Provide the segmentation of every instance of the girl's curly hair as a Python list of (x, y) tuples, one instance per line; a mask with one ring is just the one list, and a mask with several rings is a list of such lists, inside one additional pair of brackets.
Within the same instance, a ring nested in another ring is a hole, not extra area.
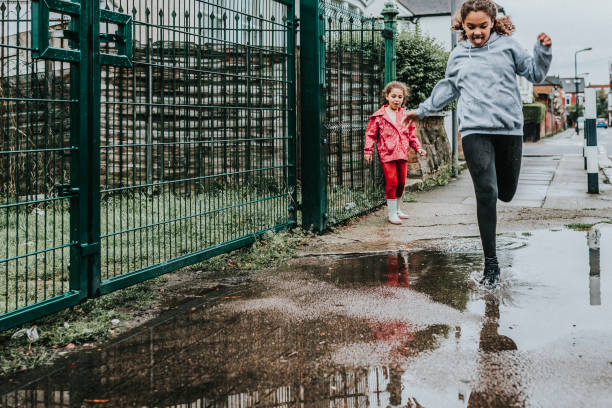
[(468, 14), (473, 11), (482, 11), (489, 15), (489, 16), (493, 22), (493, 29), (491, 30), (501, 35), (510, 36), (516, 28), (508, 16), (497, 17), (497, 6), (492, 0), (466, 0), (463, 4), (460, 10), (459, 9), (453, 18), (452, 30), (457, 31), (461, 40), (466, 40), (467, 37), (463, 28), (463, 23)]
[(391, 91), (391, 90), (397, 88), (402, 90), (404, 95), (404, 99), (402, 105), (404, 106), (408, 98), (409, 94), (409, 90), (406, 84), (402, 82), (398, 81), (392, 81), (387, 83), (383, 90), (381, 94), (381, 105), (387, 104), (386, 96), (387, 97)]

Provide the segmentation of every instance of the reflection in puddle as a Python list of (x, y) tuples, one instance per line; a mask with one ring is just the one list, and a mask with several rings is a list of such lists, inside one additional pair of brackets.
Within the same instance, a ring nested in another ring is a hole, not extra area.
[[(364, 407), (368, 406), (489, 407), (556, 406), (560, 400), (570, 406), (604, 406), (612, 397), (611, 293), (612, 254), (600, 248), (612, 248), (612, 226), (600, 226), (594, 231), (535, 231), (519, 244), (500, 252), (510, 280), (503, 292), (476, 292), (469, 276), (483, 267), (479, 251), (462, 250), (405, 252), (310, 260), (256, 279), (257, 291), (249, 289), (214, 304), (192, 302), (170, 314), (131, 332), (123, 339), (101, 350), (73, 355), (48, 370), (22, 374), (0, 382), (0, 407), (207, 407), (288, 406)], [(449, 248), (454, 244), (444, 241), (439, 247)]]

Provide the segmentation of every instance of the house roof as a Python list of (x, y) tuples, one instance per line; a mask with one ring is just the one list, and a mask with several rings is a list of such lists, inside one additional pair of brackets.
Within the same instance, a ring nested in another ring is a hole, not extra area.
[[(401, 5), (412, 12), (415, 17), (426, 15), (445, 14), (450, 14), (451, 10), (451, 0), (398, 0)], [(501, 14), (505, 14), (503, 7), (498, 3), (496, 3)]]
[[(575, 93), (575, 80), (574, 76), (569, 78), (561, 78), (562, 85), (565, 92), (570, 93)], [(584, 91), (585, 85), (585, 81), (583, 77), (579, 77), (578, 80), (579, 80), (578, 93), (583, 93)]]
[(546, 85), (563, 86), (562, 79), (557, 76), (546, 76), (545, 80), (541, 83), (539, 84), (543, 85)]

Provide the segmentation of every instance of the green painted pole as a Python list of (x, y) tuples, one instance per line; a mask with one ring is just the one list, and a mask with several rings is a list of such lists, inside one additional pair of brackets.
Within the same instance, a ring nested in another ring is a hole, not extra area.
[(90, 5), (91, 9), (88, 15), (90, 30), (89, 58), (88, 77), (89, 116), (87, 146), (89, 156), (88, 161), (87, 182), (89, 186), (88, 197), (88, 239), (86, 244), (82, 246), (82, 255), (87, 257), (86, 263), (88, 271), (88, 297), (100, 296), (101, 272), (101, 234), (100, 163), (101, 159), (100, 150), (101, 128), (101, 72), (100, 35), (100, 17), (101, 13), (99, 1), (92, 1)]
[(383, 35), (385, 39), (385, 84), (390, 82), (396, 80), (396, 34), (397, 16), (399, 12), (393, 1), (389, 1), (385, 4), (385, 8), (380, 12), (384, 17), (384, 30)]
[(301, 36), (300, 62), (301, 66), (301, 103), (302, 109), (301, 132), (301, 150), (302, 154), (301, 167), (302, 189), (302, 227), (307, 230), (320, 231), (325, 230), (327, 222), (327, 193), (326, 189), (327, 169), (327, 139), (322, 125), (325, 111), (325, 56), (324, 52), (325, 30), (324, 12), (319, 7), (319, 0), (304, 0), (300, 2)]
[(290, 195), (289, 214), (290, 221), (295, 224), (297, 221), (297, 176), (296, 161), (297, 157), (296, 144), (296, 69), (296, 39), (297, 23), (295, 17), (295, 7), (293, 3), (288, 8), (289, 19), (287, 25), (287, 51), (289, 55), (287, 59), (288, 91), (289, 110), (288, 117), (288, 136), (289, 140), (288, 159), (289, 164), (288, 173), (288, 183)]

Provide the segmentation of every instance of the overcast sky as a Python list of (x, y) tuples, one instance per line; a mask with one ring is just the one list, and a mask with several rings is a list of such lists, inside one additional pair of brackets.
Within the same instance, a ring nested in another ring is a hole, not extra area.
[(610, 80), (608, 69), (609, 61), (612, 61), (612, 0), (499, 0), (517, 28), (513, 36), (523, 45), (531, 50), (538, 34), (545, 31), (553, 40), (553, 60), (549, 74), (564, 77), (574, 77), (574, 52), (584, 48), (593, 47), (592, 51), (578, 53), (578, 75), (587, 72), (591, 75), (586, 76), (586, 82), (594, 84), (609, 84)]

